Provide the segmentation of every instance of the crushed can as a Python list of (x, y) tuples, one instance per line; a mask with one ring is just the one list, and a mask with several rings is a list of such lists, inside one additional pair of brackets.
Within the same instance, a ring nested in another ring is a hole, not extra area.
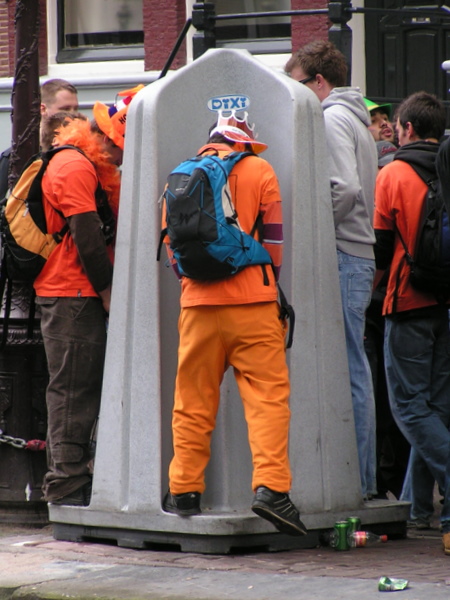
[(386, 576), (382, 576), (379, 580), (378, 585), (378, 591), (397, 591), (406, 589), (408, 586), (408, 580), (404, 579), (394, 578), (390, 578)]

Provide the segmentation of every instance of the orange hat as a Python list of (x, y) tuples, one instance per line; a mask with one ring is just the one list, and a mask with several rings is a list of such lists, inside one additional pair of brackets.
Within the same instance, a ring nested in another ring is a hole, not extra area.
[(96, 102), (93, 108), (93, 114), (96, 122), (101, 131), (119, 147), (123, 150), (126, 124), (126, 117), (129, 105), (131, 101), (138, 91), (144, 88), (144, 84), (140, 84), (131, 89), (122, 91), (117, 94), (121, 99), (117, 99), (114, 105), (109, 107), (101, 102)]
[(258, 154), (262, 152), (268, 148), (267, 144), (257, 141), (256, 140), (257, 135), (254, 135), (254, 124), (250, 126), (247, 121), (248, 113), (246, 112), (241, 120), (236, 114), (236, 110), (227, 111), (226, 116), (223, 111), (218, 111), (218, 119), (216, 127), (210, 132), (210, 136), (216, 133), (222, 134), (227, 140), (238, 144), (239, 142), (251, 145), (252, 151)]

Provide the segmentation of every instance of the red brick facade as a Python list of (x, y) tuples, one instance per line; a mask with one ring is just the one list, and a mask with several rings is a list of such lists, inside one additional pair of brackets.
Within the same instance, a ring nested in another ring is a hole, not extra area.
[(15, 1), (13, 0), (12, 2), (0, 4), (0, 77), (5, 77), (12, 76), (14, 71), (14, 35), (11, 35), (11, 31), (14, 32), (14, 23)]
[[(0, 77), (13, 77), (15, 68), (15, 20), (16, 0), (8, 0), (10, 1), (0, 3)], [(39, 61), (40, 75), (46, 74), (48, 69), (47, 37), (46, 16), (46, 0), (38, 0), (40, 5), (39, 9), (40, 19), (39, 42)]]
[[(302, 46), (309, 42), (319, 39), (327, 39), (328, 35), (329, 23), (328, 19), (326, 15), (312, 15), (308, 16), (296, 16), (292, 17), (291, 22), (292, 50), (295, 51)], [(291, 0), (291, 4), (292, 10), (309, 9), (316, 9), (327, 8), (328, 4), (328, 0)]]
[(47, 25), (46, 0), (39, 0), (40, 6), (40, 19), (39, 42), (39, 75), (45, 75), (48, 71), (48, 58), (47, 29)]
[[(172, 0), (168, 3), (167, 0), (143, 0), (144, 43), (145, 47), (145, 70), (161, 70), (164, 66), (185, 24), (186, 20), (185, 0)], [(186, 63), (186, 46), (184, 42), (173, 63), (171, 68), (178, 68)]]
[[(143, 0), (145, 70), (161, 70), (164, 66), (175, 43), (186, 22), (185, 0)], [(0, 3), (0, 77), (14, 77), (15, 51), (15, 31), (14, 20), (16, 0)], [(326, 15), (292, 16), (292, 46), (293, 50), (314, 39), (326, 39), (329, 25)], [(40, 66), (40, 75), (46, 75), (48, 57), (47, 53), (46, 0), (38, 0), (40, 4), (39, 60)], [(293, 10), (303, 9), (326, 8), (329, 0), (292, 0), (291, 5)], [(176, 69), (185, 64), (186, 60), (186, 44), (183, 43), (171, 67)]]

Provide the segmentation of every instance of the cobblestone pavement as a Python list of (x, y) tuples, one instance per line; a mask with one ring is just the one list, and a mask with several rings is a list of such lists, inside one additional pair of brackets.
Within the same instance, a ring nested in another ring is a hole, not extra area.
[(238, 571), (250, 574), (254, 573), (303, 575), (309, 577), (323, 577), (378, 580), (381, 575), (404, 578), (417, 583), (431, 583), (449, 586), (448, 592), (450, 598), (450, 556), (443, 555), (441, 535), (437, 528), (422, 532), (409, 529), (406, 539), (389, 540), (386, 544), (376, 544), (369, 547), (352, 549), (347, 552), (338, 552), (329, 547), (269, 553), (257, 553), (226, 555), (208, 555), (162, 551), (128, 549), (104, 543), (72, 542), (58, 541), (53, 538), (51, 525), (40, 529), (24, 528), (0, 525), (0, 573), (6, 569), (13, 573), (25, 575), (34, 566), (53, 560), (103, 565), (108, 564), (155, 567), (176, 567), (180, 569), (198, 569), (210, 571)]

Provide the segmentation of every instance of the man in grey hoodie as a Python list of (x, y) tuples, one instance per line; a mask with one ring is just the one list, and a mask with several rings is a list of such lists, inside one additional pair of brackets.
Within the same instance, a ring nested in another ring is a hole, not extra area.
[(377, 152), (373, 137), (368, 129), (371, 121), (363, 96), (358, 88), (346, 87), (347, 69), (345, 57), (330, 41), (314, 41), (299, 49), (286, 64), (285, 70), (294, 79), (310, 88), (322, 103), (328, 149), (331, 192), (347, 349), (363, 497), (369, 499), (377, 493), (376, 482), (375, 405), (371, 372), (364, 346), (365, 313), (370, 303), (375, 270), (373, 217), (375, 180), (377, 173)]

